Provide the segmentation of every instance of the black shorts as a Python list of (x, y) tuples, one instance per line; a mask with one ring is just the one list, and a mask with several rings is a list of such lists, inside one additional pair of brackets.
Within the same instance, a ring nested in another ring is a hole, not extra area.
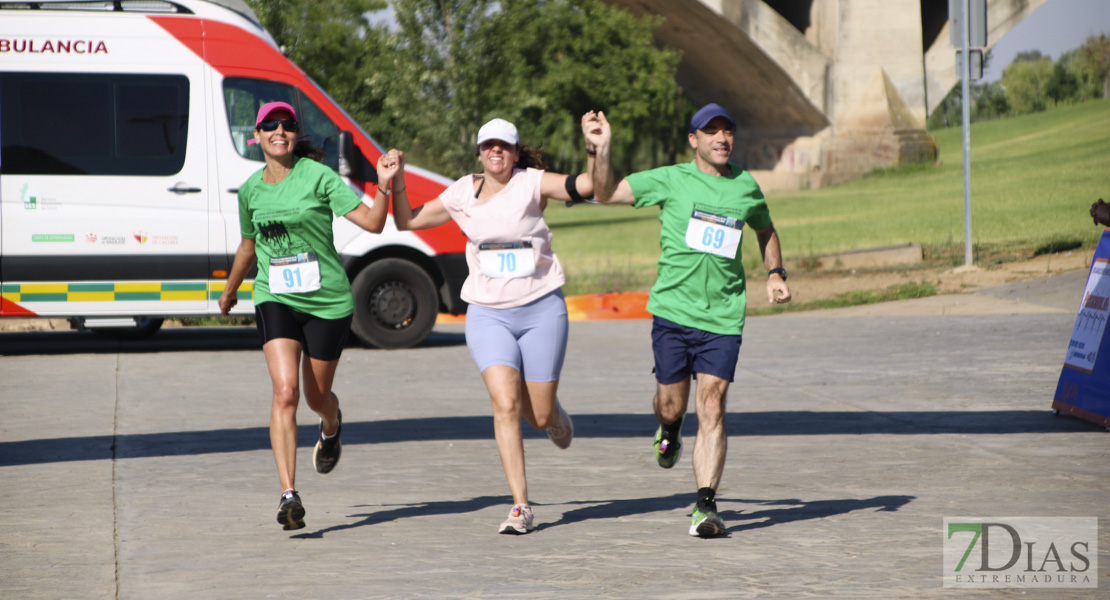
[(291, 339), (299, 341), (305, 354), (314, 359), (328, 361), (338, 360), (348, 338), (353, 317), (349, 316), (337, 319), (324, 319), (298, 311), (279, 302), (268, 301), (255, 305), (256, 325), (262, 345), (271, 340), (280, 338)]

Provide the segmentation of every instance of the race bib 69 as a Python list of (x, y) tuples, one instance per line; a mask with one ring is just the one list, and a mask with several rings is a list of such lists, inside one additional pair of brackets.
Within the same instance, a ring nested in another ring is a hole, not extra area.
[(744, 224), (742, 220), (694, 209), (687, 228), (685, 240), (688, 246), (692, 249), (728, 258), (736, 258), (741, 239)]

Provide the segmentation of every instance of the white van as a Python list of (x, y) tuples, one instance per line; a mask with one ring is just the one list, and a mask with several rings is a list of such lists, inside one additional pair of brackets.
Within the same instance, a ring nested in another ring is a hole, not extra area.
[[(326, 162), (371, 203), (376, 190), (375, 164), (383, 150), (308, 77), (284, 57), (243, 0), (0, 1), (0, 317), (69, 318), (78, 328), (115, 328), (120, 336), (142, 336), (156, 331), (164, 318), (215, 315), (239, 240), (237, 189), (264, 161), (257, 145), (248, 145), (257, 109), (265, 102), (282, 100), (296, 107), (304, 133), (329, 154)], [(438, 312), (464, 313), (459, 291), (467, 273), (464, 236), (453, 223), (425, 232), (398, 232), (390, 219), (382, 235), (369, 234), (342, 218), (335, 222), (335, 238), (357, 299), (352, 331), (365, 344), (390, 348), (413, 346), (428, 336)], [(407, 187), (414, 206), (436, 197), (451, 181), (425, 170), (408, 168)], [(241, 287), (235, 314), (253, 314), (250, 279)]]

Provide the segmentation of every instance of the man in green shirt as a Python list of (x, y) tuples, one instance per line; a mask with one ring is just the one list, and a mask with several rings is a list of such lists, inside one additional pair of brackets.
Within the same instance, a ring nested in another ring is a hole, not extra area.
[(767, 298), (773, 304), (787, 303), (791, 297), (782, 263), (780, 244), (760, 188), (748, 172), (728, 164), (733, 150), (735, 121), (724, 108), (710, 103), (693, 116), (688, 138), (695, 153), (694, 161), (633, 174), (618, 183), (614, 180), (609, 153), (611, 132), (603, 112), (592, 116), (593, 127), (587, 137), (588, 151), (596, 153), (593, 175), (597, 202), (608, 204), (630, 204), (637, 208), (659, 206), (661, 229), (657, 280), (651, 291), (647, 308), (654, 316), (652, 336), (657, 390), (652, 404), (660, 424), (653, 443), (656, 460), (664, 468), (672, 468), (681, 455), (681, 427), (685, 417), (692, 377), (698, 380), (695, 393), (698, 424), (693, 463), (698, 495), (689, 534), (707, 538), (727, 533), (725, 524), (716, 511), (715, 496), (725, 464), (727, 437), (725, 429), (726, 394), (734, 375), (743, 331), (746, 304), (745, 277), (741, 255), (741, 239), (746, 224), (755, 231), (768, 273)]

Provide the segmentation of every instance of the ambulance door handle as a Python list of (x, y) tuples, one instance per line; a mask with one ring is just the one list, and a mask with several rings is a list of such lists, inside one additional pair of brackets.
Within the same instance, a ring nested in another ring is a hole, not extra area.
[(202, 191), (200, 187), (183, 187), (182, 188), (183, 184), (179, 182), (174, 187), (168, 188), (168, 191), (172, 192), (176, 194), (193, 193), (198, 193)]
[(235, 187), (237, 188), (228, 188), (227, 191), (228, 193), (237, 194), (239, 190), (239, 188)]

